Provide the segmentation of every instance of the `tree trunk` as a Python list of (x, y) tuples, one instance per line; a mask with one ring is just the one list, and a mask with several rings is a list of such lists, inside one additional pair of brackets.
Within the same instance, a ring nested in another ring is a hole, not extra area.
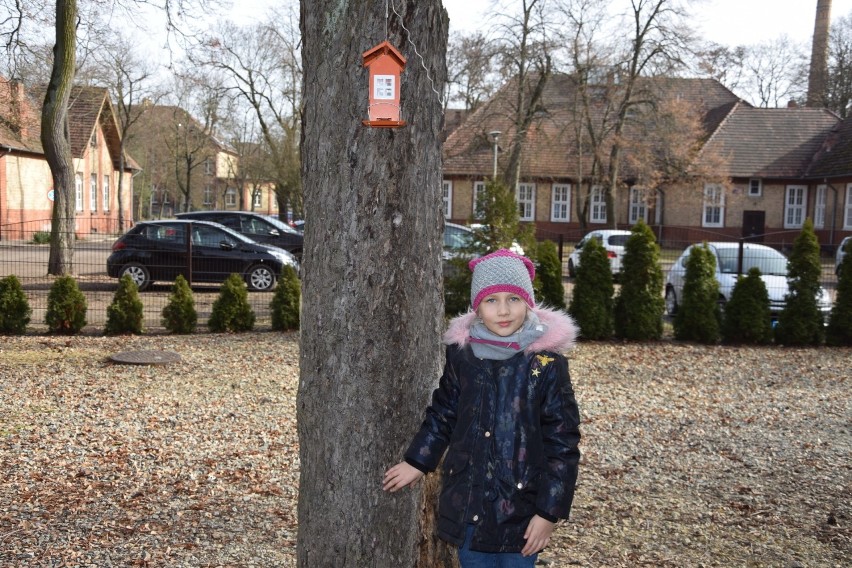
[(52, 176), (54, 188), (54, 202), (52, 214), (51, 241), (48, 264), (48, 273), (52, 275), (62, 275), (72, 273), (75, 232), (76, 202), (76, 187), (67, 118), (68, 106), (76, 68), (76, 31), (77, 9), (76, 0), (56, 0), (56, 42), (54, 48), (54, 62), (42, 110), (41, 141)]
[[(379, 566), (416, 567), (420, 544), (434, 540), (431, 532), (423, 535), (419, 529), (421, 487), (389, 495), (381, 490), (382, 473), (399, 459), (420, 422), (443, 363), (440, 336), (444, 322), (441, 289), (441, 152), (442, 104), (432, 87), (439, 89), (445, 82), (448, 18), (439, 0), (405, 0), (394, 3), (431, 76), (431, 83), (393, 10), (386, 22), (384, 2), (373, 0), (303, 0), (301, 6), (302, 58), (304, 69), (301, 175), (305, 194), (306, 227), (303, 271), (303, 301), (298, 418), (301, 472), (298, 517), (298, 565), (305, 568)], [(385, 39), (386, 23), (390, 42), (403, 52), (409, 63), (401, 78), (401, 112), (407, 126), (397, 129), (372, 129), (361, 125), (368, 111), (368, 70), (362, 66), (362, 53)]]

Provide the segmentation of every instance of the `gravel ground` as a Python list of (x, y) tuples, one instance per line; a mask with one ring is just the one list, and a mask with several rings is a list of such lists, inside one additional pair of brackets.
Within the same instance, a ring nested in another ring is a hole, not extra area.
[[(295, 336), (262, 332), (242, 335), (147, 336), (128, 338), (27, 336), (0, 340), (0, 566), (295, 566), (298, 447), (294, 417), (298, 370), (298, 344)], [(846, 567), (852, 558), (852, 416), (849, 399), (851, 350), (707, 347), (678, 343), (635, 344), (583, 342), (570, 355), (572, 375), (583, 416), (583, 462), (572, 521), (559, 525), (552, 546), (541, 555), (540, 563), (553, 567)], [(123, 350), (175, 350), (183, 362), (167, 366), (126, 366), (109, 363), (106, 357)]]

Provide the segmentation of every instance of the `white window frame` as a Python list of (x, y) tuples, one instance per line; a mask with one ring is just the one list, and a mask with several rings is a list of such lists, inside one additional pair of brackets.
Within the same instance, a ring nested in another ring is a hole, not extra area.
[(209, 206), (213, 204), (213, 194), (214, 194), (212, 186), (210, 184), (206, 184), (204, 188), (203, 195), (203, 206)]
[(373, 98), (376, 100), (394, 100), (396, 87), (395, 80), (395, 75), (375, 75), (373, 85)]
[(826, 202), (827, 194), (827, 185), (821, 184), (816, 187), (814, 210), (814, 227), (817, 229), (821, 229), (825, 227)]
[(478, 211), (477, 206), (481, 193), (485, 191), (486, 183), (485, 181), (473, 181), (472, 200), (472, 217), (475, 219), (482, 219), (484, 216), (484, 212)]
[(571, 192), (572, 188), (571, 184), (558, 184), (554, 183), (552, 186), (551, 205), (551, 221), (565, 223), (570, 222), (571, 214)]
[(102, 208), (103, 212), (108, 212), (110, 208), (110, 175), (103, 175), (102, 192)]
[(788, 185), (785, 190), (784, 213), (783, 227), (786, 229), (796, 229), (802, 227), (807, 215), (807, 186), (801, 185)]
[(84, 204), (83, 203), (83, 174), (78, 172), (76, 175), (75, 186), (75, 201), (76, 211), (79, 212), (83, 211)]
[(232, 187), (227, 187), (225, 193), (224, 200), (226, 206), (236, 206), (237, 202), (237, 194), (236, 189)]
[(536, 183), (520, 182), (516, 189), (516, 202), (519, 209), (519, 221), (535, 221)]
[(747, 194), (750, 197), (762, 197), (762, 178), (751, 178), (748, 183)]
[(253, 207), (257, 208), (262, 206), (263, 194), (262, 189), (255, 189), (252, 197), (253, 203)]
[(706, 183), (704, 189), (704, 199), (702, 211), (702, 227), (713, 228), (719, 228), (724, 227), (725, 217), (725, 198), (724, 187), (719, 184)]
[(97, 174), (92, 173), (90, 177), (90, 212), (97, 212), (98, 192)]
[(629, 222), (631, 225), (637, 223), (640, 219), (647, 224), (648, 222), (648, 210), (647, 203), (645, 199), (645, 189), (636, 186), (630, 188), (629, 197)]
[(446, 180), (442, 180), (442, 200), (443, 214), (445, 219), (451, 218), (452, 212), (453, 186), (452, 180)]
[(214, 160), (208, 157), (204, 162), (204, 168), (206, 176), (213, 176), (215, 172), (215, 164)]
[(589, 224), (605, 224), (607, 221), (607, 216), (606, 203), (604, 189), (602, 186), (592, 186), (589, 196)]
[(844, 211), (844, 230), (852, 230), (852, 183), (848, 183), (846, 189), (846, 193)]

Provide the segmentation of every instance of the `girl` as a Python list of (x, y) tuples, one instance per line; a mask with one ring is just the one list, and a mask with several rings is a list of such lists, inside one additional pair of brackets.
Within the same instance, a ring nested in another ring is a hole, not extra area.
[(454, 319), (443, 337), (447, 347), (445, 368), (421, 427), (404, 455), (405, 459), (385, 472), (383, 490), (394, 492), (412, 484), (437, 467), (446, 450), (443, 466), (443, 486), (439, 502), (438, 537), (458, 546), (461, 568), (480, 566), (511, 567), (534, 566), (538, 552), (547, 545), (557, 519), (569, 518), (579, 460), (579, 415), (563, 351), (573, 345), (577, 331), (571, 319), (563, 313), (535, 307), (532, 282), (536, 271), (531, 261), (507, 250), (501, 250), (469, 262), (473, 275), (471, 293), (473, 310)]

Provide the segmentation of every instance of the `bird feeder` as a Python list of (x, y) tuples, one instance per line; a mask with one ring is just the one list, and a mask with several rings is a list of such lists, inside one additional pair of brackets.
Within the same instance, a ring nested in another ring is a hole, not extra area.
[(369, 68), (369, 107), (368, 112), (369, 120), (362, 121), (363, 125), (375, 128), (395, 128), (405, 126), (406, 122), (400, 119), (400, 76), (405, 67), (406, 61), (405, 57), (386, 40), (362, 54), (364, 67)]

